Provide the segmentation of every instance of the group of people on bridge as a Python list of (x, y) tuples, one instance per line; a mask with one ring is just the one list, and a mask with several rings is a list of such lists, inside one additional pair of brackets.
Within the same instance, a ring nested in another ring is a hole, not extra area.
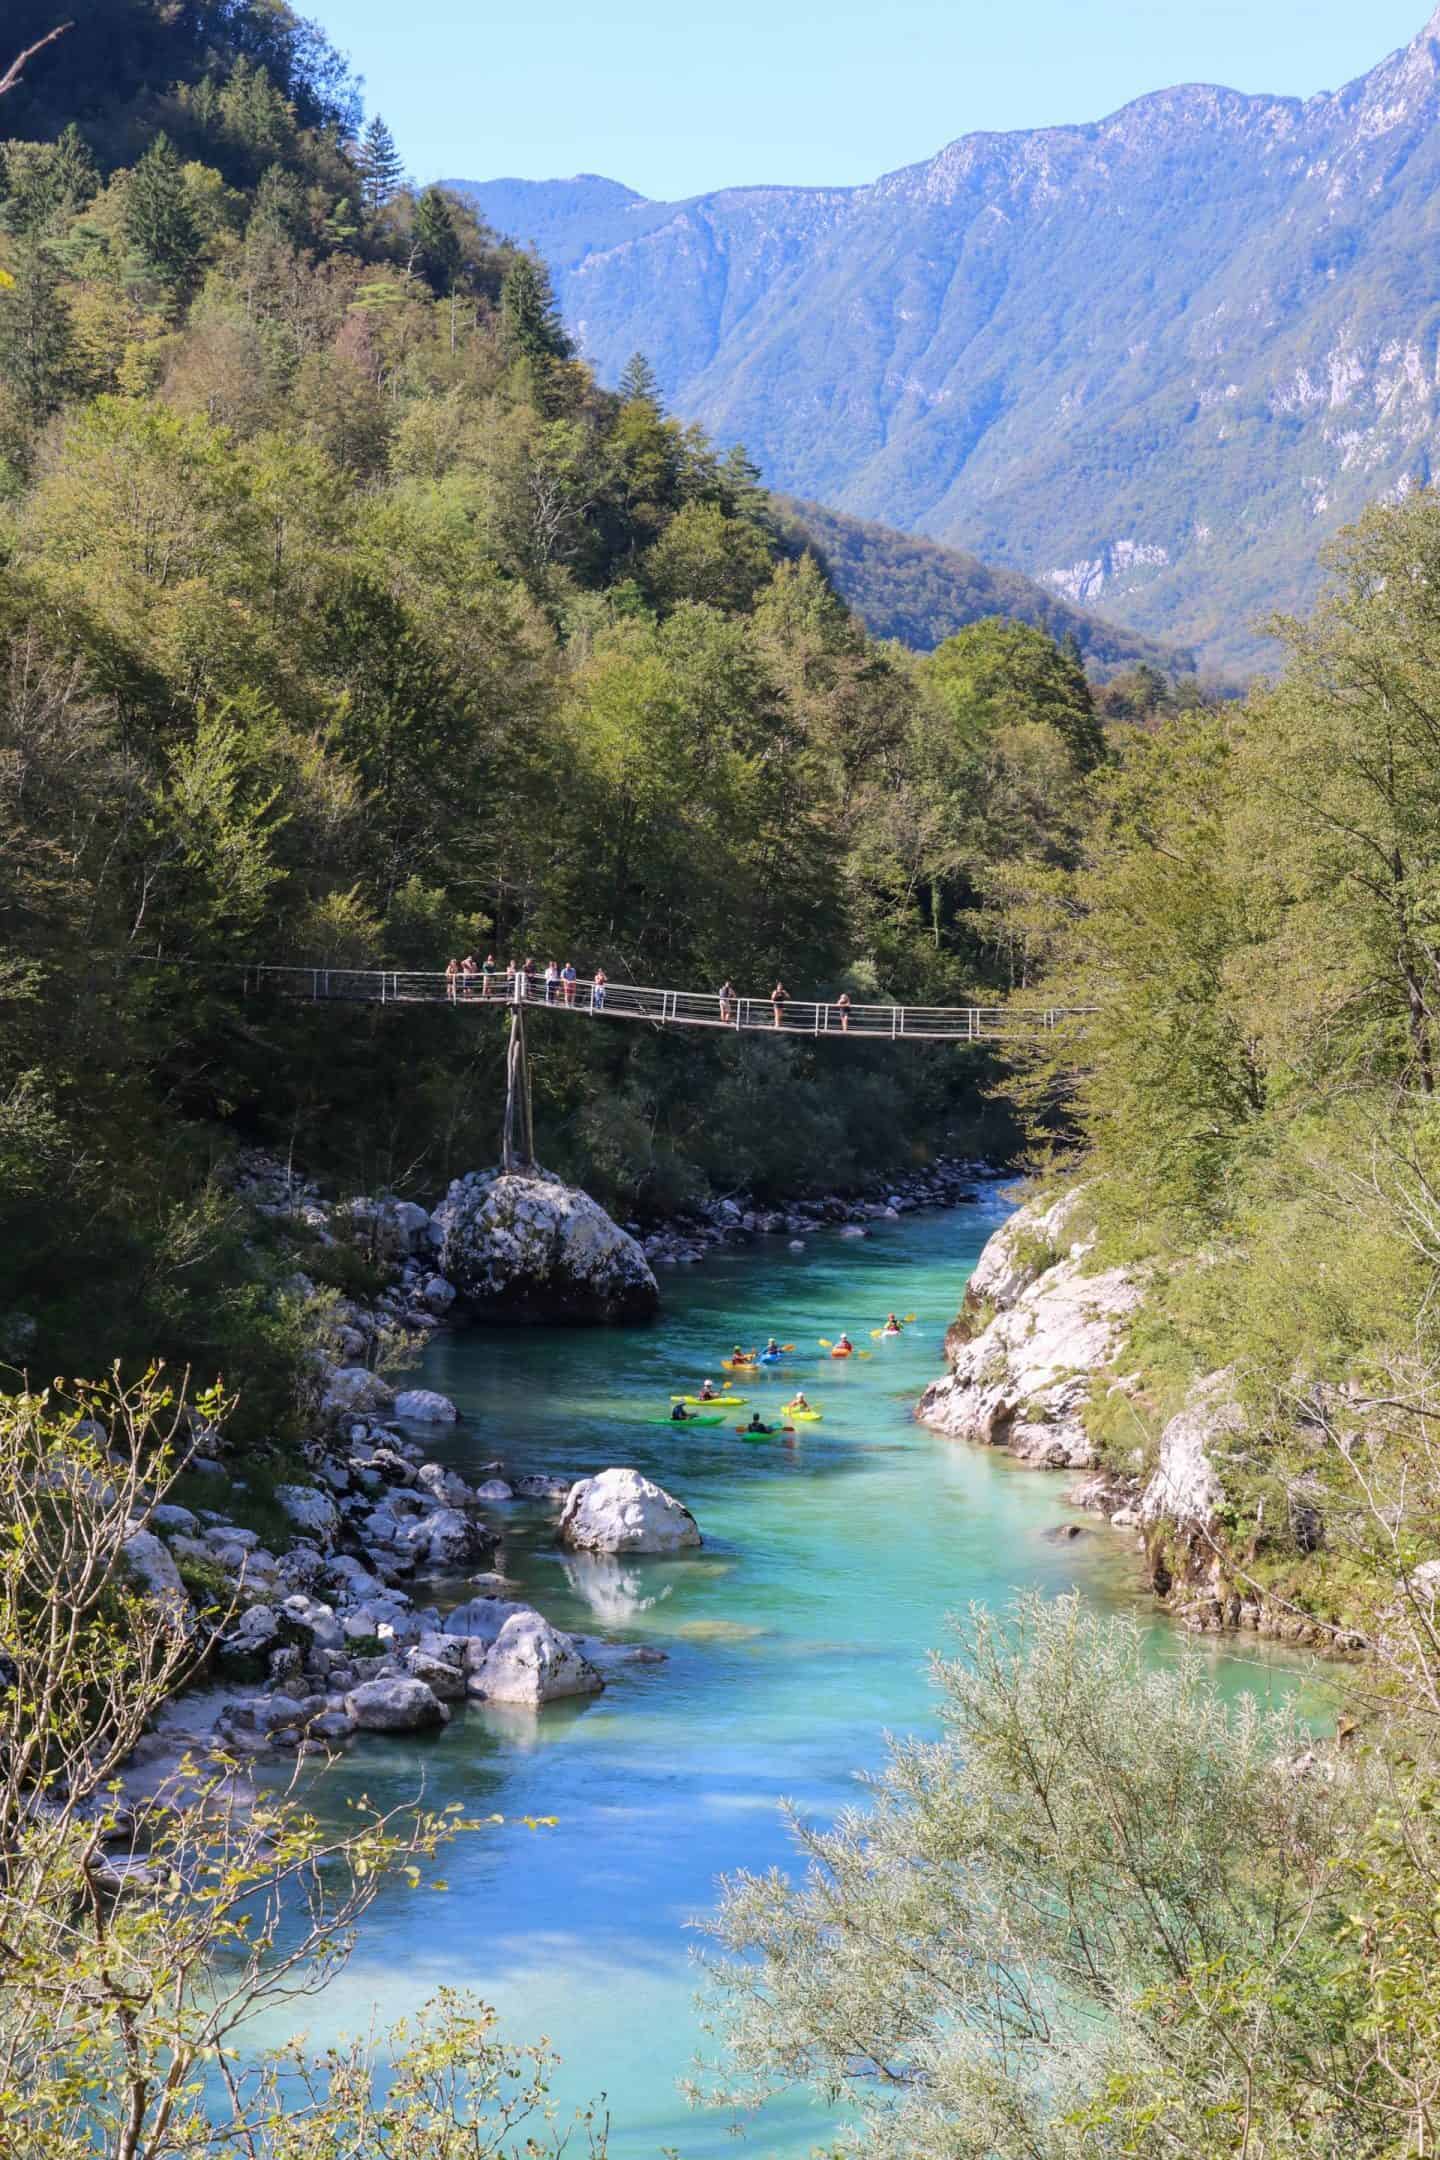
[[(583, 981), (571, 960), (561, 966), (552, 958), (541, 971), (533, 956), (518, 962), (510, 959), (502, 970), (491, 952), (480, 962), (470, 953), (462, 959), (450, 958), (445, 970), (447, 993), (451, 1003), (477, 997), (511, 1004), (534, 1000), (550, 1005), (575, 1006), (580, 989), (589, 993), (583, 1002), (589, 1011), (604, 1012), (608, 978), (603, 968), (597, 967), (592, 977)], [(736, 1023), (739, 995), (728, 977), (714, 994), (720, 1025), (728, 1027)], [(790, 994), (779, 979), (769, 995), (774, 1030), (783, 1029)], [(849, 993), (843, 991), (831, 1006), (843, 1034), (849, 1031), (852, 1003)]]

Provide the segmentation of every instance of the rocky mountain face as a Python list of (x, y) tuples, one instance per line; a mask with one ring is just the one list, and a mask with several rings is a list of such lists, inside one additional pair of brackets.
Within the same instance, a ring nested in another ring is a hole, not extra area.
[(1343, 90), (1303, 101), (1194, 86), (1157, 93), (1096, 124), (959, 139), (930, 160), (855, 189), (737, 188), (675, 204), (649, 202), (607, 179), (463, 184), (493, 223), (547, 255), (569, 323), (607, 380), (637, 348), (647, 353), (675, 410), (748, 447), (773, 486), (964, 547), (1225, 668), (1252, 665), (1273, 653), (1258, 625), (1269, 610), (1303, 605), (1316, 588), (1320, 547), (1368, 502), (1430, 482), (1440, 394), (1440, 284), (1433, 251), (1440, 214), (1440, 10), (1413, 43)]

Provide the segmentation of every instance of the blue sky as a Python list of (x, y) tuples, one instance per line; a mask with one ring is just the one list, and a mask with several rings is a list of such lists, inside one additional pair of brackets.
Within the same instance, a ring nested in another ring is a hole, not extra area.
[(416, 177), (556, 177), (590, 170), (625, 182), (648, 195), (673, 198), (741, 182), (855, 183), (927, 156), (963, 132), (1093, 119), (1144, 92), (1185, 80), (1219, 81), (1244, 90), (1305, 94), (1340, 85), (1419, 32), (1432, 0), (1130, 0), (774, 0), (510, 0), (302, 0), (366, 77), (368, 105), (384, 112)]

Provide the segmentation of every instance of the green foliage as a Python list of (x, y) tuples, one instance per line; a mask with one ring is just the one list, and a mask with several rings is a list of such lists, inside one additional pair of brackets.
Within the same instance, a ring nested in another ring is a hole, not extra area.
[(379, 216), (398, 191), (404, 177), (404, 162), (392, 135), (382, 116), (377, 113), (369, 120), (358, 147), (356, 161), (361, 178), (361, 198), (364, 209), (372, 217)]
[[(227, 1406), (209, 1392), (187, 1406), (151, 1371), (133, 1387), (78, 1384), (68, 1399), (47, 1393), (0, 1399), (0, 1706), (7, 1743), (0, 1757), (0, 1929), (8, 1977), (0, 2001), (0, 2096), (7, 2148), (29, 2160), (80, 2160), (100, 2152), (140, 2160), (217, 2160), (238, 2146), (256, 2160), (328, 2160), (341, 2147), (413, 2160), (497, 2160), (520, 2149), (540, 2157), (573, 2148), (545, 2102), (548, 2051), (504, 2046), (484, 2006), (446, 1990), (382, 2039), (313, 2055), (300, 2037), (262, 2054), (252, 2044), (256, 2017), (306, 2000), (345, 1963), (357, 1924), (381, 1889), (441, 1892), (430, 1865), (453, 1836), (481, 1828), (458, 1813), (380, 1812), (361, 1800), (348, 1826), (323, 1828), (290, 1793), (258, 1790), (241, 1765), (218, 1754), (182, 1760), (133, 1816), (114, 1778), (176, 1688), (203, 1667), (231, 1617), (232, 1599), (201, 1615), (181, 1596), (132, 1581), (133, 1542), (187, 1461), (187, 1430), (214, 1428)], [(588, 2112), (575, 2121), (594, 2160), (605, 2152), (605, 2124)], [(189, 1578), (207, 1602), (217, 1587), (201, 1562)]]
[(187, 283), (199, 257), (201, 238), (178, 157), (167, 136), (159, 134), (130, 174), (125, 186), (124, 233), (144, 264), (161, 284), (178, 292)]
[(503, 344), (513, 356), (538, 364), (569, 358), (573, 348), (560, 320), (546, 266), (530, 255), (517, 255), (507, 268), (501, 294), (500, 327)]
[(1432, 1910), (1437, 1822), (1429, 1773), (1393, 1772), (1378, 1751), (1316, 1763), (1309, 1737), (1295, 1718), (1222, 1707), (1197, 1654), (1154, 1669), (1137, 1627), (1085, 1617), (1075, 1603), (1032, 1600), (1006, 1622), (972, 1611), (954, 1656), (937, 1665), (943, 1732), (938, 1743), (896, 1742), (868, 1800), (823, 1831), (792, 1821), (804, 1877), (732, 1878), (713, 1926), (712, 1998), (728, 2048), (722, 2090), (747, 2100), (799, 2079), (848, 2098), (859, 2119), (841, 2149), (876, 2157), (920, 2153), (1184, 2156), (1317, 2156), (1343, 2149), (1390, 2160), (1428, 2150), (1440, 2083), (1433, 2047), (1439, 1943)]

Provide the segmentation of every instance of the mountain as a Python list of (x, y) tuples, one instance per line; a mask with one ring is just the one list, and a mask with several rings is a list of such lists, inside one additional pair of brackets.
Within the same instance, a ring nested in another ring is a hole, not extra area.
[(877, 637), (897, 639), (918, 651), (929, 651), (959, 630), (986, 617), (1001, 616), (1038, 626), (1059, 642), (1073, 638), (1092, 677), (1104, 678), (1119, 670), (1144, 664), (1170, 675), (1190, 675), (1196, 664), (1194, 652), (1165, 646), (1069, 604), (1055, 592), (1013, 570), (988, 565), (970, 553), (794, 498), (774, 497), (782, 533), (794, 546), (808, 545), (820, 554), (836, 587)]
[(1440, 12), (1412, 43), (1344, 90), (1302, 101), (1196, 86), (1165, 90), (1094, 124), (962, 137), (932, 159), (855, 188), (748, 187), (662, 204), (592, 174), (566, 181), (459, 183), (492, 222), (549, 258), (568, 320), (605, 380), (643, 348), (675, 410), (748, 447), (773, 486), (962, 546), (1042, 580), (1070, 600), (1115, 612), (1150, 636), (1196, 645), (1210, 664), (1250, 667), (1273, 653), (1256, 625), (1269, 609), (1304, 605), (1316, 590), (1318, 549), (1369, 500), (1430, 481), (1440, 386)]

